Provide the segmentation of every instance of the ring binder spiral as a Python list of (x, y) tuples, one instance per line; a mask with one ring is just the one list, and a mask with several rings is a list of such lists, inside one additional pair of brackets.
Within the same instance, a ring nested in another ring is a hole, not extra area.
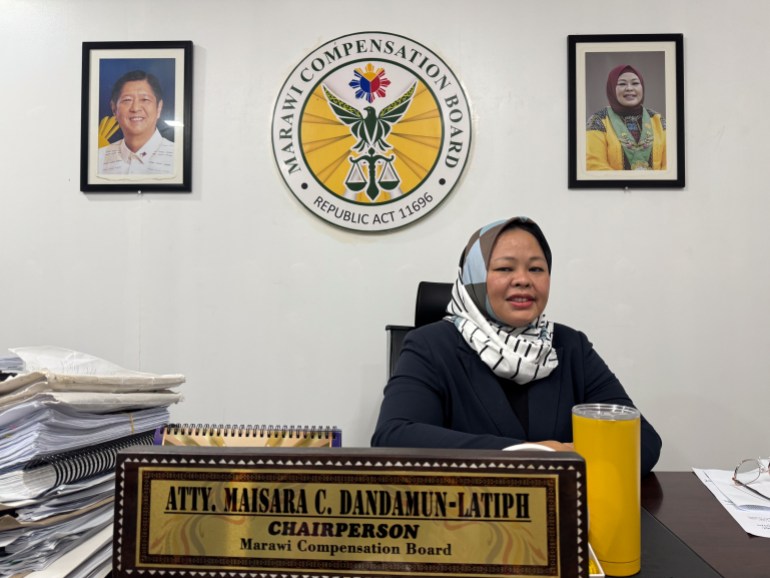
[(97, 445), (61, 453), (42, 456), (31, 461), (22, 468), (0, 475), (0, 496), (3, 501), (23, 500), (35, 498), (44, 493), (61, 485), (80, 481), (114, 469), (118, 451), (137, 445), (153, 445), (154, 430), (144, 432), (124, 437)]
[(170, 424), (155, 431), (155, 445), (222, 447), (341, 447), (341, 430), (335, 426), (254, 425), (210, 424)]

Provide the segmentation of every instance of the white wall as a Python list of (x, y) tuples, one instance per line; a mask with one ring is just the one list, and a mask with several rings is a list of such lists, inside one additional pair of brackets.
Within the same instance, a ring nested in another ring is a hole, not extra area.
[[(770, 407), (770, 274), (764, 264), (770, 244), (767, 142), (770, 45), (765, 34), (770, 10), (764, 0), (725, 3), (717, 0), (647, 0), (631, 14), (608, 0), (364, 1), (356, 0), (208, 1), (0, 0), (0, 178), (0, 351), (14, 346), (55, 344), (91, 353), (137, 370), (186, 373), (185, 401), (172, 410), (175, 421), (332, 424), (343, 427), (345, 446), (368, 446), (385, 379), (385, 324), (411, 322), (418, 280), (452, 280), (459, 252), (473, 229), (496, 218), (525, 213), (540, 221), (555, 252), (550, 318), (584, 330), (665, 440), (659, 470), (731, 466), (738, 458), (768, 454), (766, 413)], [(413, 38), (441, 56), (464, 84), (475, 115), (474, 149), (462, 183), (438, 209), (409, 228), (376, 235), (350, 233), (320, 221), (296, 201), (277, 173), (270, 146), (270, 117), (279, 89), (295, 65), (317, 46), (337, 36), (367, 30), (383, 30)], [(685, 38), (687, 186), (684, 190), (567, 190), (567, 34), (682, 32)], [(194, 165), (192, 194), (87, 195), (79, 191), (82, 41), (193, 40), (194, 44)]]

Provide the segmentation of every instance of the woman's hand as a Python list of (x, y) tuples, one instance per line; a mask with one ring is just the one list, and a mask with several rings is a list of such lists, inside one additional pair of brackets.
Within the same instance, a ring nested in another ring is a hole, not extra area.
[(530, 442), (547, 447), (556, 451), (574, 451), (574, 443), (564, 443), (552, 440), (546, 440), (548, 441)]

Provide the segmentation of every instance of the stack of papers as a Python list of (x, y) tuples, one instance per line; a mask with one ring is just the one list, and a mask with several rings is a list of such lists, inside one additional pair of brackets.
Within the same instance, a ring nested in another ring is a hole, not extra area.
[(56, 559), (50, 566), (43, 570), (26, 574), (24, 578), (63, 578), (102, 578), (108, 576), (112, 569), (112, 553), (113, 527), (111, 523), (100, 531), (84, 540), (70, 551)]
[(35, 400), (20, 403), (0, 412), (0, 476), (7, 470), (43, 455), (58, 454), (71, 449), (96, 445), (139, 432), (153, 430), (168, 423), (168, 411), (165, 406), (143, 409), (131, 412), (123, 411), (116, 413), (98, 414), (76, 410), (69, 405), (48, 400)]
[(129, 370), (93, 356), (62, 348), (45, 346), (13, 349), (15, 357), (4, 360), (4, 373), (0, 385), (0, 576), (30, 576), (65, 578), (93, 578), (107, 575), (111, 567), (111, 544), (115, 489), (115, 454), (122, 446), (138, 443), (152, 443), (154, 431), (169, 422), (168, 406), (181, 400), (181, 394), (171, 390), (185, 382), (182, 374), (161, 375)]
[[(759, 537), (770, 537), (770, 499), (764, 499), (736, 484), (732, 480), (733, 471), (729, 470), (697, 469), (693, 468), (694, 472), (698, 477), (746, 532)], [(763, 494), (770, 496), (770, 475), (763, 473), (759, 480), (751, 484), (752, 488)]]
[(167, 406), (180, 400), (182, 395), (170, 390), (184, 383), (184, 376), (180, 374), (161, 375), (124, 369), (112, 363), (90, 355), (60, 347), (44, 346), (19, 348), (11, 350), (25, 363), (25, 371), (0, 382), (0, 411), (5, 411), (16, 404), (29, 401), (51, 401), (66, 404), (74, 409), (96, 413), (105, 413), (153, 407)]

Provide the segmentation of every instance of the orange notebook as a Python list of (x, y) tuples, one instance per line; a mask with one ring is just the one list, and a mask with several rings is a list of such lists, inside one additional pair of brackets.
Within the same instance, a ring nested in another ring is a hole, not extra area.
[(311, 426), (249, 425), (216, 425), (170, 424), (157, 430), (155, 436), (155, 445), (222, 447), (341, 447), (341, 430), (335, 427)]

